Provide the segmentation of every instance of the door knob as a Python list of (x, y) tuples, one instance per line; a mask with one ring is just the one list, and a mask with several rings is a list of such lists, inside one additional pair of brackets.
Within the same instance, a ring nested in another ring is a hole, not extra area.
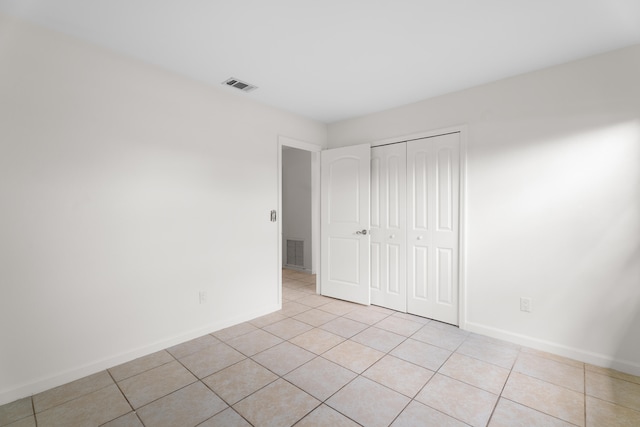
[(418, 235), (417, 240), (422, 240), (423, 238), (423, 236), (419, 236)]
[(391, 239), (395, 238), (395, 236), (396, 235), (392, 234), (388, 237)]
[(366, 230), (356, 231), (356, 234), (361, 235), (367, 235), (368, 233), (369, 232), (365, 229)]

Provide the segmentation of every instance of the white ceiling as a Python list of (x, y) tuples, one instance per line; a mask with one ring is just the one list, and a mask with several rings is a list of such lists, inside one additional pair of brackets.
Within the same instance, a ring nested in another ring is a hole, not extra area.
[(246, 97), (328, 123), (397, 106), (622, 47), (640, 43), (640, 0), (44, 0), (0, 0), (0, 11), (64, 32), (213, 85), (218, 85), (230, 76), (258, 85), (259, 90), (246, 94), (231, 88), (224, 88)]

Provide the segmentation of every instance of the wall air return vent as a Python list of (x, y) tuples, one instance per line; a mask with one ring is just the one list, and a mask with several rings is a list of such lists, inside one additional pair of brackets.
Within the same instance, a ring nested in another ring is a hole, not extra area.
[(258, 88), (257, 87), (257, 86), (252, 85), (235, 78), (230, 78), (225, 81), (221, 84), (236, 88), (245, 92), (250, 92)]

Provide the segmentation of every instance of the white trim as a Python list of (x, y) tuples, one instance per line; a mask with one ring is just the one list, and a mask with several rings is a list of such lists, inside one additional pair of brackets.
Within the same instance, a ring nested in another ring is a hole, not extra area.
[(609, 368), (634, 375), (640, 375), (640, 364), (627, 360), (617, 359), (607, 355), (591, 352), (554, 342), (538, 339), (525, 335), (519, 334), (473, 322), (466, 322), (466, 330), (486, 336), (510, 342), (535, 349), (591, 364), (597, 366)]
[(218, 321), (205, 326), (174, 337), (156, 342), (152, 344), (89, 363), (82, 366), (44, 377), (19, 385), (8, 390), (0, 390), (0, 405), (1, 405), (57, 387), (130, 361), (156, 352), (220, 330), (238, 324), (245, 322), (281, 309), (281, 304), (275, 304), (248, 314)]
[(282, 151), (283, 147), (288, 147), (295, 148), (311, 152), (311, 169), (312, 187), (311, 191), (312, 207), (311, 222), (312, 220), (312, 241), (311, 245), (312, 255), (312, 259), (311, 274), (317, 274), (316, 285), (316, 292), (320, 294), (320, 193), (320, 156), (321, 146), (316, 145), (285, 136), (278, 135), (277, 148), (277, 171), (278, 217), (277, 221), (278, 225), (278, 275), (277, 279), (278, 287), (278, 291), (277, 300), (282, 302), (282, 275), (281, 271), (283, 264), (282, 256), (283, 252), (283, 236), (282, 223), (281, 219), (282, 213)]
[(386, 139), (374, 141), (371, 145), (372, 147), (389, 144), (405, 142), (411, 140), (419, 139), (438, 136), (446, 134), (459, 132), (466, 134), (468, 125), (464, 124), (443, 128), (404, 135), (396, 137), (386, 138)]

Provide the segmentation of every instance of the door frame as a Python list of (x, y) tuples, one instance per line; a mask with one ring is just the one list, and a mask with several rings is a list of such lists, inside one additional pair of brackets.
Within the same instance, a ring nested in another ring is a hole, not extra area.
[(467, 330), (467, 283), (466, 279), (467, 275), (467, 232), (468, 228), (467, 207), (467, 144), (468, 126), (464, 124), (442, 128), (379, 140), (371, 143), (371, 147), (391, 144), (454, 133), (460, 133), (460, 175), (459, 204), (459, 234), (458, 299), (458, 317), (459, 329)]
[(316, 284), (316, 293), (320, 293), (320, 185), (320, 153), (323, 147), (278, 134), (277, 163), (277, 183), (278, 205), (277, 209), (278, 241), (278, 273), (277, 278), (278, 282), (278, 302), (282, 304), (282, 260), (283, 243), (282, 228), (283, 224), (282, 217), (282, 155), (283, 147), (294, 148), (310, 152), (311, 154), (311, 197), (312, 205), (311, 212), (312, 234), (312, 241), (311, 245), (312, 251), (311, 273), (317, 275)]

